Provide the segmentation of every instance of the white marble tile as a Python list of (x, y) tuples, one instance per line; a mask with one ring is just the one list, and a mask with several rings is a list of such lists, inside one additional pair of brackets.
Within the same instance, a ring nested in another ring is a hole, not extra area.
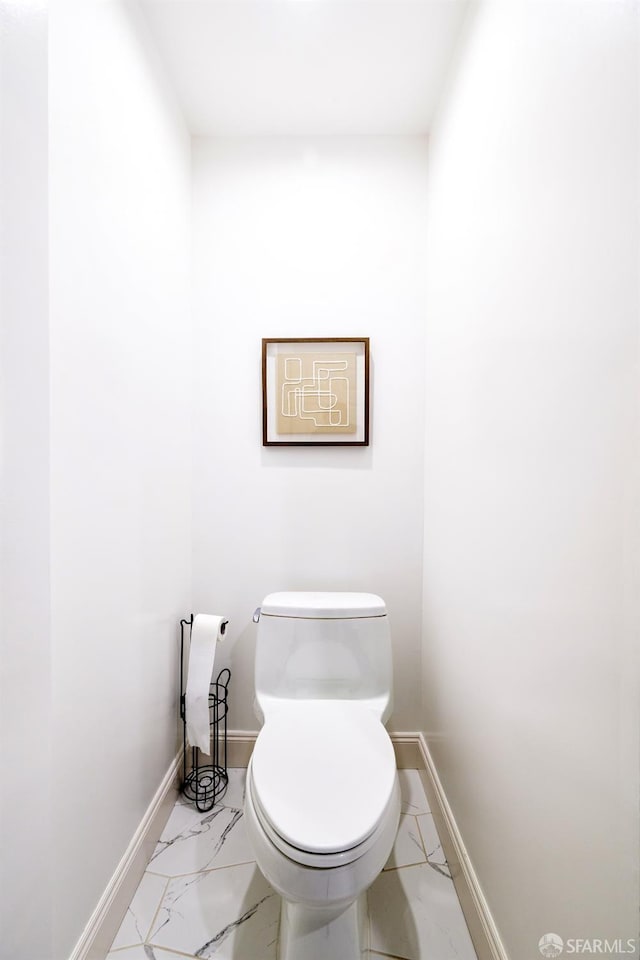
[[(209, 813), (199, 813), (192, 802), (177, 802), (115, 942), (107, 960), (182, 960), (196, 956), (202, 960), (276, 960), (280, 900), (261, 875), (253, 859), (242, 817), (246, 770), (231, 769), (226, 794)], [(371, 931), (368, 960), (391, 956), (408, 960), (476, 960), (472, 946), (420, 778), (417, 770), (401, 770), (402, 813), (394, 848), (386, 866), (369, 891)]]
[(148, 945), (139, 945), (110, 952), (105, 960), (184, 960), (190, 956), (182, 952), (178, 954), (172, 951), (167, 951), (161, 948), (155, 947)]
[(242, 809), (217, 805), (209, 813), (201, 813), (192, 805), (176, 804), (148, 865), (151, 872), (173, 877), (219, 867), (254, 861), (254, 856), (246, 834)]
[(111, 950), (144, 942), (161, 901), (167, 884), (166, 878), (145, 873), (142, 878), (117, 934), (111, 946)]
[(432, 814), (425, 814), (417, 817), (420, 831), (426, 852), (427, 859), (432, 863), (442, 865), (446, 865), (446, 860), (437, 831)]
[(398, 773), (401, 791), (401, 812), (405, 814), (416, 815), (424, 814), (429, 812), (429, 807), (420, 776), (419, 771), (412, 769), (400, 769)]
[(246, 768), (230, 768), (228, 771), (228, 783), (227, 788), (220, 801), (223, 805), (240, 809), (244, 809), (246, 774)]
[(376, 879), (368, 894), (371, 923), (371, 950), (410, 960), (423, 960), (430, 957), (439, 960), (477, 960), (452, 880), (443, 875), (427, 863), (395, 870), (385, 871)]
[(205, 960), (231, 960), (236, 957), (254, 960), (275, 960), (279, 925), (280, 899), (263, 877), (255, 864), (245, 864), (179, 878), (170, 882), (149, 939), (150, 944), (181, 951)]
[(384, 869), (390, 869), (418, 863), (425, 862), (426, 858), (421, 836), (416, 817), (401, 814), (397, 835), (392, 852)]
[[(363, 960), (396, 960), (388, 954), (384, 954), (376, 951), (367, 951), (364, 955)], [(428, 958), (428, 960), (437, 960), (437, 958)]]

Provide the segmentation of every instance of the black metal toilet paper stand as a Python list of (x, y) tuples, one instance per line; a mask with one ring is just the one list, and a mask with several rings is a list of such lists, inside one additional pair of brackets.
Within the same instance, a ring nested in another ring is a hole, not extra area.
[(215, 803), (225, 792), (228, 784), (227, 757), (227, 732), (228, 690), (231, 674), (228, 668), (222, 669), (215, 680), (211, 682), (209, 691), (210, 743), (211, 764), (202, 765), (199, 761), (199, 750), (195, 747), (187, 748), (186, 717), (185, 659), (185, 628), (189, 627), (190, 636), (194, 618), (192, 614), (189, 620), (181, 619), (180, 680), (180, 715), (183, 725), (183, 776), (180, 790), (187, 798), (195, 802), (196, 808), (203, 813), (211, 810)]

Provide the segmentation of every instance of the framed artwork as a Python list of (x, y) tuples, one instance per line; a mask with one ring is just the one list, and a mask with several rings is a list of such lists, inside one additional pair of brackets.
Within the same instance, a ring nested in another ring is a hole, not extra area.
[(324, 445), (369, 445), (369, 338), (300, 338), (284, 339), (264, 338), (262, 347), (263, 445)]

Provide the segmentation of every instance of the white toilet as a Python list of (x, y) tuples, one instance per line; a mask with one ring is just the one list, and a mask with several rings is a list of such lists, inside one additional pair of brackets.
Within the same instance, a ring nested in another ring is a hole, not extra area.
[(392, 711), (392, 672), (390, 630), (384, 600), (369, 593), (270, 593), (256, 613), (258, 620), (255, 675), (257, 717), (263, 722), (247, 772), (245, 812), (248, 833), (260, 870), (282, 898), (279, 960), (359, 960), (367, 948), (366, 891), (386, 863), (393, 846), (400, 815), (400, 794), (393, 747), (383, 724)]

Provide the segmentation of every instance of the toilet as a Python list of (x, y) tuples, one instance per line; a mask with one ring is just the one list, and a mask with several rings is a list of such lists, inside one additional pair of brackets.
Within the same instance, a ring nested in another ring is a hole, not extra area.
[(282, 899), (279, 960), (359, 960), (368, 948), (366, 892), (386, 863), (394, 843), (400, 815), (400, 793), (393, 747), (384, 725), (392, 710), (392, 670), (390, 629), (384, 600), (373, 594), (334, 592), (287, 592), (269, 594), (253, 617), (258, 623), (255, 666), (255, 712), (262, 724), (247, 771), (245, 817), (249, 839), (259, 868)]

